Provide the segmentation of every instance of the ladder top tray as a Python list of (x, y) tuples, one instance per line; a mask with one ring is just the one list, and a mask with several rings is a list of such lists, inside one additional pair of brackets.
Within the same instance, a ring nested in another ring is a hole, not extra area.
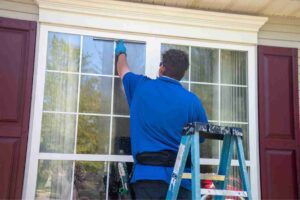
[(196, 133), (194, 132), (199, 132), (199, 135), (203, 137), (203, 138), (214, 139), (223, 140), (224, 136), (224, 135), (243, 136), (242, 128), (236, 127), (222, 126), (211, 124), (204, 123), (200, 122), (194, 122), (186, 125), (183, 130), (182, 135), (188, 135)]

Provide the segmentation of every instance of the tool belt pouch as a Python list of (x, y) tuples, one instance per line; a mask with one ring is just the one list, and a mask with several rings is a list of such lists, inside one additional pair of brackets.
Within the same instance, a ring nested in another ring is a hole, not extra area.
[[(136, 155), (136, 159), (138, 163), (145, 165), (160, 166), (170, 167), (174, 167), (177, 155), (177, 152), (169, 150), (162, 150), (164, 151), (154, 152), (143, 152)], [(191, 167), (191, 159), (190, 154), (187, 159), (186, 166), (184, 167), (189, 168)]]

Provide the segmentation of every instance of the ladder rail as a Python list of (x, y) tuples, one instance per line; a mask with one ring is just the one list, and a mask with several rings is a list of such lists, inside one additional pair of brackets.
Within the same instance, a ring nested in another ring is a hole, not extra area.
[(252, 196), (250, 190), (250, 183), (248, 174), (245, 161), (244, 152), (242, 142), (242, 138), (239, 136), (235, 138), (237, 147), (237, 151), (239, 164), (240, 174), (242, 181), (242, 185), (245, 191), (247, 191), (249, 200), (250, 199), (252, 199)]
[[(226, 177), (224, 181), (220, 182), (216, 182), (215, 185), (217, 189), (225, 190), (227, 187), (229, 171), (230, 170), (232, 157), (233, 147), (234, 139), (232, 135), (225, 135), (224, 138), (222, 149), (218, 172), (219, 175), (223, 175)], [(215, 198), (216, 200), (223, 199), (225, 198), (222, 196), (218, 196)]]
[(199, 134), (197, 131), (192, 137), (191, 153), (192, 165), (192, 198), (195, 199), (200, 199), (201, 196), (200, 191), (201, 184), (200, 183), (200, 151)]
[(189, 135), (185, 135), (187, 136), (182, 136), (181, 142), (180, 144), (178, 153), (176, 159), (174, 168), (169, 186), (166, 199), (169, 200), (176, 200), (178, 195), (180, 185), (184, 168), (185, 168), (186, 161), (188, 156), (189, 150), (191, 147), (191, 142), (192, 144), (191, 137), (193, 136)]

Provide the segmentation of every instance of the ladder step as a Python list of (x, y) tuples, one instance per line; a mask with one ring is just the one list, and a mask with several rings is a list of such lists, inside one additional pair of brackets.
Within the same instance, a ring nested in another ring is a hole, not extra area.
[[(203, 180), (208, 180), (219, 181), (223, 181), (225, 180), (225, 176), (221, 175), (214, 174), (210, 173), (201, 173), (200, 175), (200, 179)], [(182, 179), (192, 179), (192, 174), (190, 173), (183, 173), (182, 175)]]
[(201, 187), (201, 194), (210, 195), (228, 196), (247, 197), (248, 196), (246, 191), (241, 191), (225, 190), (209, 189), (202, 189)]

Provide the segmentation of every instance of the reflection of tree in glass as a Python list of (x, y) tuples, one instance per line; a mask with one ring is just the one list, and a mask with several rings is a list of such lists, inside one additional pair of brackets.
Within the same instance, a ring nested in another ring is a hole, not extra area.
[(88, 76), (82, 75), (81, 80), (80, 101), (80, 105), (79, 110), (80, 112), (91, 113), (104, 113), (109, 114), (111, 110), (111, 98), (112, 82), (112, 78), (108, 77), (102, 77)]
[(48, 53), (47, 54), (47, 68), (53, 70), (74, 71), (78, 71), (80, 56), (80, 37), (76, 35), (67, 34), (55, 33), (49, 33)]
[(101, 154), (107, 154), (108, 152), (109, 140), (109, 133), (110, 117), (94, 116), (79, 116), (78, 128), (77, 143), (77, 153)]
[(101, 84), (101, 78), (97, 77), (86, 76), (82, 76), (81, 80), (81, 84), (80, 101), (80, 111), (83, 112), (91, 112), (95, 113), (100, 111), (101, 109), (101, 103), (102, 97), (101, 99), (102, 93), (100, 92), (102, 92), (100, 88)]
[(106, 175), (106, 166), (104, 162), (76, 162), (75, 166), (74, 183), (74, 190), (73, 199), (101, 199), (105, 198), (105, 194), (106, 188), (105, 183), (104, 183)]

